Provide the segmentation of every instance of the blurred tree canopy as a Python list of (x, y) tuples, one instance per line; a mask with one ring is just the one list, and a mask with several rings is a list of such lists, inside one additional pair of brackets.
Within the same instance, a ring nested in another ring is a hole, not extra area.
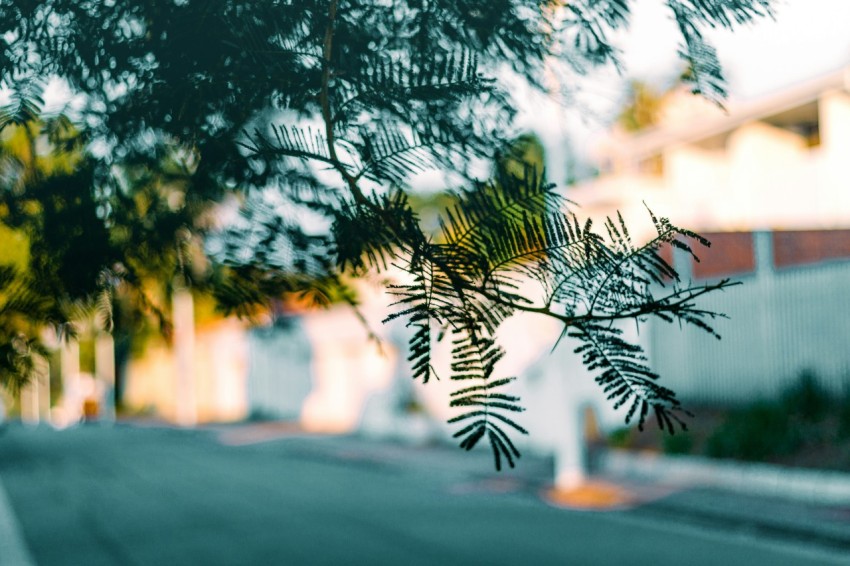
[[(517, 399), (500, 391), (512, 378), (491, 376), (503, 351), (494, 338), (500, 323), (519, 311), (554, 317), (583, 345), (577, 350), (614, 403), (629, 405), (628, 417), (643, 422), (651, 410), (662, 427), (672, 430), (683, 411), (673, 392), (659, 385), (640, 348), (625, 341), (612, 321), (653, 317), (693, 324), (709, 331), (712, 314), (695, 306), (694, 299), (729, 283), (695, 287), (681, 281), (655, 250), (664, 242), (687, 249), (698, 236), (653, 216), (658, 235), (648, 243), (632, 243), (622, 219), (608, 219), (602, 231), (578, 219), (527, 154), (530, 147), (512, 124), (516, 106), (502, 79), (516, 75), (542, 90), (544, 71), (571, 79), (600, 65), (618, 65), (612, 34), (629, 25), (629, 0), (391, 0), (0, 0), (0, 81), (10, 97), (0, 121), (3, 128), (40, 128), (43, 87), (51, 77), (61, 77), (84, 102), (70, 114), (85, 138), (75, 168), (60, 175), (30, 175), (25, 168), (3, 176), (3, 223), (26, 228), (31, 244), (30, 276), (73, 298), (128, 285), (154, 310), (142, 280), (168, 284), (175, 279), (213, 293), (224, 310), (246, 314), (284, 293), (299, 293), (321, 303), (339, 297), (353, 302), (343, 278), (388, 270), (407, 275), (390, 289), (397, 297), (395, 317), (404, 317), (413, 329), (410, 358), (414, 377), (426, 381), (435, 374), (429, 357), (434, 339), (454, 343), (450, 378), (459, 382), (452, 398), (461, 446), (470, 449), (486, 437), (499, 464), (519, 457), (507, 431), (525, 432), (509, 413), (522, 411)], [(693, 91), (719, 102), (726, 92), (719, 62), (704, 33), (707, 28), (732, 27), (771, 14), (771, 0), (665, 0), (681, 34), (680, 50)], [(453, 195), (435, 235), (424, 229), (408, 195), (418, 175), (433, 168), (451, 173)], [(229, 203), (241, 203), (242, 219), (225, 227), (215, 225)], [(482, 170), (481, 163), (497, 163), (493, 176)]]
[(657, 125), (660, 113), (663, 107), (668, 92), (659, 92), (651, 85), (639, 80), (631, 80), (628, 86), (627, 99), (617, 118), (617, 124), (628, 132), (637, 132)]

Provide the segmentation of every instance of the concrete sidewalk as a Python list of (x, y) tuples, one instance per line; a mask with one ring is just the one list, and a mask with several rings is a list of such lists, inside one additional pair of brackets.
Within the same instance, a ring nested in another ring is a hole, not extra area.
[(746, 493), (794, 500), (806, 503), (837, 505), (850, 505), (850, 474), (834, 471), (792, 468), (775, 465), (689, 456), (670, 456), (638, 453), (622, 450), (603, 450), (594, 459), (594, 468), (601, 474), (640, 478), (645, 480), (679, 484), (683, 486), (699, 486), (719, 488)]
[(640, 454), (624, 451), (604, 451), (595, 458), (595, 474), (639, 494), (644, 493), (643, 502), (632, 509), (635, 515), (650, 518), (673, 517), (693, 525), (755, 534), (775, 538), (819, 545), (850, 552), (850, 475), (836, 472), (787, 468), (772, 465), (713, 460), (702, 458)]

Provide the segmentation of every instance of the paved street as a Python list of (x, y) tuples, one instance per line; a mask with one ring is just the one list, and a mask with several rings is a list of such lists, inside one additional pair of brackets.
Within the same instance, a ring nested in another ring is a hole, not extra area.
[[(519, 472), (495, 475), (486, 452), (467, 454), (447, 448), (419, 449), (352, 438), (308, 437), (295, 433), (254, 443), (246, 436), (218, 431), (93, 425), (60, 432), (12, 426), (0, 438), (0, 508), (4, 487), (10, 509), (5, 523), (0, 509), (0, 552), (18, 529), (21, 547), (37, 565), (338, 564), (693, 564), (850, 564), (842, 549), (819, 541), (773, 537), (715, 519), (689, 518), (685, 500), (677, 507), (675, 494), (663, 499), (667, 506), (598, 512), (568, 510), (548, 504), (541, 497), (547, 463), (530, 458)], [(13, 564), (9, 554), (0, 556), (0, 565)]]

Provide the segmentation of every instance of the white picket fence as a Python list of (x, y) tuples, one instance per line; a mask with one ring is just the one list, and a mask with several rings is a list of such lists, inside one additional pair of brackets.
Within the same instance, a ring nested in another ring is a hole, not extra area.
[(717, 320), (715, 326), (723, 338), (719, 341), (694, 328), (684, 328), (659, 321), (650, 325), (647, 342), (653, 366), (662, 376), (663, 383), (674, 390), (684, 401), (734, 404), (774, 396), (797, 380), (801, 372), (809, 370), (815, 373), (821, 385), (836, 395), (850, 391), (850, 261), (839, 261), (775, 270), (763, 257), (770, 257), (768, 233), (758, 233), (756, 237), (758, 267), (755, 274), (740, 278), (742, 285), (701, 298), (700, 306), (729, 315), (729, 319)]

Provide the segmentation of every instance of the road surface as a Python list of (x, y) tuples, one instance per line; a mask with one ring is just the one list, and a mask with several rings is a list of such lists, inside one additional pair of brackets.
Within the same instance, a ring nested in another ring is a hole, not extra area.
[(12, 426), (0, 438), (0, 565), (96, 565), (367, 564), (428, 565), (473, 564), (604, 564), (759, 565), (850, 564), (850, 559), (833, 548), (759, 537), (738, 529), (689, 523), (686, 516), (642, 515), (639, 508), (616, 511), (578, 511), (556, 507), (541, 498), (542, 485), (530, 479), (536, 462), (511, 474), (495, 475), (485, 452), (468, 454), (446, 448), (419, 449), (352, 438), (314, 437), (292, 434), (271, 438), (221, 434), (220, 430), (190, 430), (129, 426), (83, 426), (63, 431)]

